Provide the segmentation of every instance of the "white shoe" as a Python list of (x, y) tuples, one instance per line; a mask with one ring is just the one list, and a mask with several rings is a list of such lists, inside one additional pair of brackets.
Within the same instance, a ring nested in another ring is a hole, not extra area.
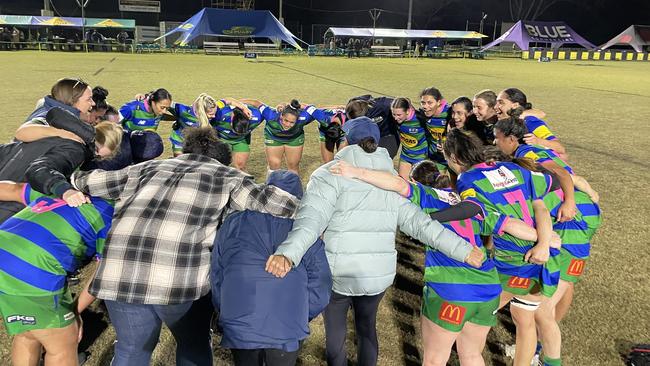
[(513, 358), (514, 360), (516, 349), (516, 345), (512, 344), (513, 345), (504, 345), (504, 352), (506, 356), (506, 357)]

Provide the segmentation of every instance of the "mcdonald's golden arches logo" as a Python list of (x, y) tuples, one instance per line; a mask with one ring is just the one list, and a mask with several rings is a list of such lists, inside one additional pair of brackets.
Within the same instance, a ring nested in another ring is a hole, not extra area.
[(579, 276), (583, 273), (585, 265), (585, 261), (580, 259), (576, 259), (574, 258), (573, 260), (572, 258), (568, 268), (567, 274), (573, 276)]
[(446, 301), (442, 303), (438, 317), (442, 320), (450, 323), (456, 325), (460, 325), (464, 317), (466, 310), (463, 306), (451, 304)]
[(525, 278), (514, 276), (512, 276), (508, 282), (508, 287), (513, 288), (527, 289), (530, 285), (530, 280), (529, 278)]

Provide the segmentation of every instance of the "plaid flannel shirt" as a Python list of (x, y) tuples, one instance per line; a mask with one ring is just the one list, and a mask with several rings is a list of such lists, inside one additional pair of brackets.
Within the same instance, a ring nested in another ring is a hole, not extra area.
[(95, 171), (76, 173), (72, 178), (78, 189), (93, 196), (116, 200), (113, 222), (106, 241), (105, 252), (89, 291), (98, 298), (130, 303), (167, 305), (192, 301), (208, 293), (210, 288), (209, 279), (210, 253), (223, 209), (260, 211), (281, 217), (292, 217), (299, 202), (295, 197), (273, 186), (256, 184), (251, 176), (202, 155), (186, 154), (173, 159), (150, 161), (115, 171)]

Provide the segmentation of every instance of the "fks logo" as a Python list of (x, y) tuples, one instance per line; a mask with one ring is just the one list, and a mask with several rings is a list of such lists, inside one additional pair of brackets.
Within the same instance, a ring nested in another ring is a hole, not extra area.
[(529, 278), (525, 278), (514, 276), (512, 276), (508, 282), (508, 287), (513, 288), (525, 289), (529, 288), (530, 284), (530, 280)]
[(572, 259), (569, 265), (568, 269), (567, 274), (573, 276), (579, 276), (583, 273), (585, 265), (585, 261), (580, 259)]
[(36, 318), (32, 316), (18, 315), (12, 315), (8, 317), (7, 318), (6, 323), (22, 322), (23, 325), (32, 325), (36, 324)]
[(442, 304), (438, 315), (439, 319), (450, 323), (456, 325), (460, 325), (464, 317), (466, 310), (463, 306), (451, 304), (445, 301)]

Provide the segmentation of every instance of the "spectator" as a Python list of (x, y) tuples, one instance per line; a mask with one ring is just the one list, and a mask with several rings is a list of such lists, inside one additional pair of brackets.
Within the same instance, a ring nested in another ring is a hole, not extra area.
[(354, 54), (354, 45), (355, 43), (353, 38), (349, 38), (347, 45), (347, 48), (348, 58), (352, 58)]
[[(268, 214), (247, 211), (231, 214), (220, 228), (213, 248), (211, 278), (213, 303), (219, 312), (219, 323), (223, 330), (222, 347), (231, 349), (237, 366), (265, 365), (270, 366), (295, 364), (301, 341), (309, 335), (308, 322), (322, 312), (329, 302), (332, 280), (324, 249), (324, 244), (320, 239), (309, 249), (300, 265), (282, 281), (265, 272), (263, 266), (268, 257), (287, 236), (293, 225), (293, 220), (274, 217)], [(299, 175), (285, 170), (275, 170), (268, 176), (267, 184), (275, 186), (301, 198), (303, 193)]]
[(376, 316), (379, 304), (386, 290), (393, 282), (396, 272), (395, 232), (398, 225), (402, 231), (459, 261), (467, 261), (476, 267), (481, 265), (483, 256), (482, 252), (451, 232), (443, 228), (437, 221), (433, 221), (416, 206), (394, 193), (381, 190), (359, 181), (349, 180), (331, 174), (330, 167), (340, 160), (371, 169), (393, 172), (393, 162), (385, 149), (376, 147), (381, 135), (378, 126), (366, 116), (346, 122), (343, 126), (349, 146), (338, 152), (334, 161), (321, 166), (312, 174), (305, 196), (301, 202), (294, 226), (288, 237), (268, 260), (266, 270), (282, 278), (293, 265), (298, 266), (310, 246), (322, 235), (334, 282), (330, 303), (324, 313), (328, 365), (333, 366), (347, 365), (345, 345), (347, 330), (347, 314), (350, 307), (354, 308), (358, 361), (359, 365), (376, 365), (379, 349), (376, 331)]
[(354, 44), (354, 48), (355, 52), (357, 58), (360, 58), (362, 45), (360, 39), (356, 39)]
[(248, 209), (291, 218), (297, 204), (297, 199), (276, 187), (256, 184), (251, 176), (229, 167), (231, 155), (229, 146), (219, 140), (213, 128), (207, 127), (186, 132), (183, 150), (184, 154), (171, 159), (150, 161), (117, 171), (108, 172), (99, 170), (78, 173), (73, 179), (78, 188), (90, 195), (116, 200), (116, 209), (111, 230), (108, 234), (104, 256), (89, 289), (90, 294), (104, 300), (117, 335), (115, 354), (112, 365), (148, 365), (159, 338), (162, 322), (166, 324), (176, 340), (176, 364), (212, 365), (210, 322), (212, 311), (208, 294), (210, 289), (209, 276), (210, 255), (218, 223), (226, 209), (241, 211)]

